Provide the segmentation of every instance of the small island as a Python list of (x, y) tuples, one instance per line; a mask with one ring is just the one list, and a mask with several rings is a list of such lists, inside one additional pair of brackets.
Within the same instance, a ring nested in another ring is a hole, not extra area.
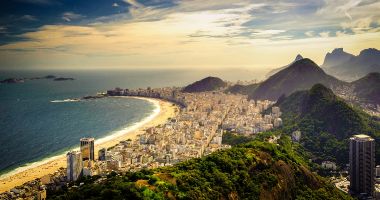
[(1, 83), (5, 83), (9, 84), (14, 83), (23, 83), (24, 81), (24, 79), (12, 78), (7, 78), (9, 79), (5, 79), (1, 81), (0, 82)]
[(73, 78), (67, 78), (63, 77), (60, 77), (52, 79), (55, 81), (63, 81), (72, 80), (76, 80)]
[(0, 83), (8, 84), (19, 83), (23, 83), (28, 80), (32, 80), (47, 79), (55, 81), (59, 81), (76, 80), (73, 78), (63, 77), (59, 77), (52, 75), (48, 75), (46, 76), (41, 77), (23, 78), (8, 78), (0, 81)]

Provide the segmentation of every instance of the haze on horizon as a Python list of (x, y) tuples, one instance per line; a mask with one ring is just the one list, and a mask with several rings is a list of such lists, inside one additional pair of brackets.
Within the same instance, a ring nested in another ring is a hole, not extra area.
[(313, 59), (318, 64), (322, 64), (325, 54), (341, 46), (345, 51), (355, 54), (366, 48), (380, 48), (380, 0), (319, 0), (313, 1), (291, 0), (282, 1), (274, 0), (260, 0), (256, 1), (242, 0), (116, 0), (11, 0), (2, 3), (0, 15), (0, 69), (33, 69), (40, 68), (51, 69), (148, 68), (175, 68), (209, 69), (236, 68), (259, 69), (279, 67), (291, 62), (297, 54)]

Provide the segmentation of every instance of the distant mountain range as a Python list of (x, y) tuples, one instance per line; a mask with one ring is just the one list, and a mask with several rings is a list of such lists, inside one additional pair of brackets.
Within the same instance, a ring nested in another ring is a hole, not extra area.
[[(348, 82), (342, 81), (328, 74), (314, 62), (307, 58), (302, 58), (302, 56), (298, 55), (294, 62), (281, 68), (281, 70), (271, 76), (267, 79), (259, 83), (247, 85), (241, 85), (237, 84), (227, 88), (227, 83), (221, 79), (216, 77), (208, 77), (193, 83), (187, 86), (182, 90), (185, 92), (201, 92), (217, 90), (226, 88), (224, 91), (228, 93), (248, 95), (250, 99), (264, 100), (265, 99), (275, 101), (282, 96), (287, 96), (294, 92), (309, 89), (314, 85), (318, 83), (322, 84), (329, 88), (335, 89), (345, 87), (353, 88), (353, 91), (360, 100), (362, 102), (374, 104), (380, 104), (380, 74), (377, 72), (370, 73), (363, 77), (353, 82)], [(326, 57), (324, 65), (326, 67), (332, 64), (336, 64), (336, 61), (343, 62), (348, 59), (350, 63), (359, 58), (346, 53), (341, 49), (336, 49), (331, 53), (329, 53)], [(372, 54), (371, 51), (378, 51), (371, 49), (362, 51), (360, 58), (362, 61), (365, 57), (370, 58)]]
[(297, 61), (273, 75), (266, 80), (260, 83), (260, 85), (248, 96), (252, 99), (267, 99), (275, 101), (282, 95), (288, 95), (296, 91), (309, 89), (317, 83), (321, 83), (329, 87), (334, 86), (345, 84), (343, 82), (327, 74), (315, 63), (311, 60), (306, 58)]
[(341, 79), (350, 81), (355, 80), (366, 75), (367, 74), (373, 72), (380, 72), (380, 51), (374, 48), (365, 49), (361, 51), (359, 55), (355, 56), (351, 54), (344, 52), (342, 48), (338, 48), (340, 49), (335, 49), (330, 53), (326, 55), (324, 63), (322, 66), (328, 73), (333, 75)]

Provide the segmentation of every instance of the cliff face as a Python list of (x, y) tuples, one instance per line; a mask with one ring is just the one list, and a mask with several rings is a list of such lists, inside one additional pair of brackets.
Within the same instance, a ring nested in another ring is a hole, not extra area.
[(331, 53), (327, 53), (325, 57), (324, 62), (322, 66), (323, 68), (327, 68), (341, 64), (347, 62), (355, 56), (353, 55), (348, 53), (343, 50), (343, 48), (335, 48)]

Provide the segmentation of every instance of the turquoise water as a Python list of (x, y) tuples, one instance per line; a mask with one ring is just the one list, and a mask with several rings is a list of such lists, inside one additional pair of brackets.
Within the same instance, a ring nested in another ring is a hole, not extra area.
[(215, 73), (208, 71), (163, 71), (155, 70), (145, 71), (141, 70), (129, 71), (111, 71), (102, 70), (98, 71), (0, 71), (0, 79), (15, 77), (39, 77), (51, 74), (56, 76), (71, 77), (77, 80), (71, 81), (33, 80), (17, 84), (0, 84), (0, 175), (26, 164), (56, 155), (78, 146), (80, 137), (94, 137), (98, 139), (110, 135), (116, 131), (132, 125), (152, 114), (154, 107), (152, 103), (143, 100), (124, 98), (108, 98), (77, 102), (52, 103), (51, 100), (61, 100), (69, 98), (76, 98), (88, 95), (93, 95), (97, 92), (116, 87), (129, 88), (175, 86), (182, 86), (209, 75), (215, 75), (231, 81), (242, 80), (249, 80), (255, 78), (255, 74), (244, 71), (222, 72)]

